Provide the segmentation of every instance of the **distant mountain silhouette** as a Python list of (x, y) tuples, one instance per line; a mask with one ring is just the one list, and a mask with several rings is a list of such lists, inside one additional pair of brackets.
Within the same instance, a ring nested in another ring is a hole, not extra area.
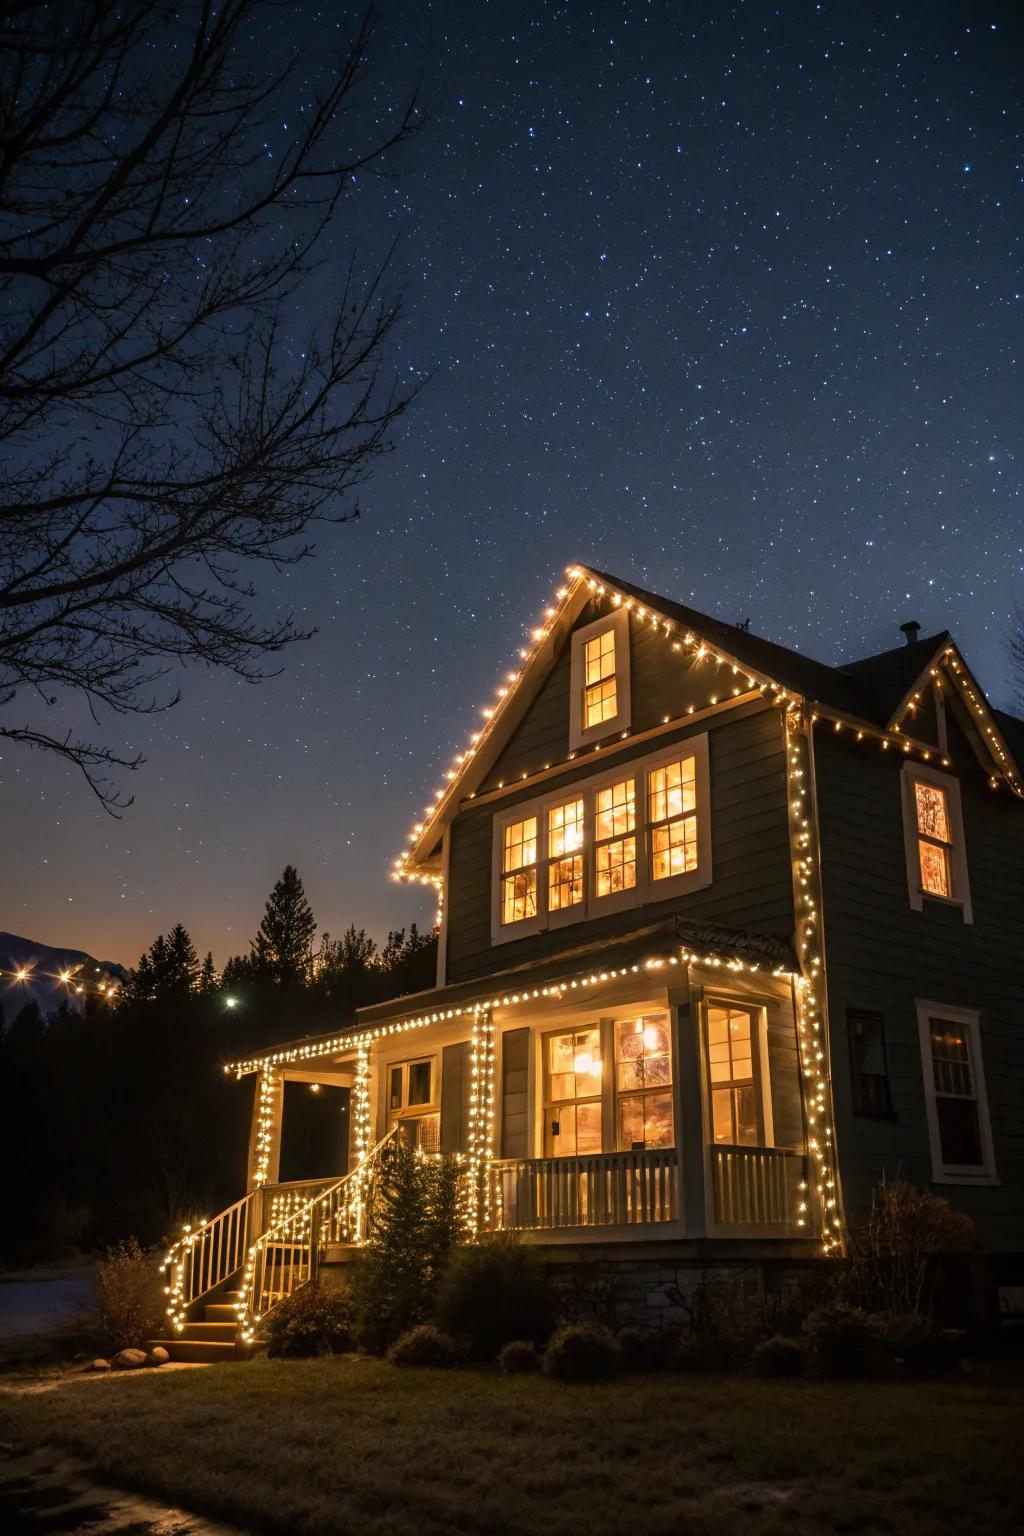
[(115, 962), (99, 961), (84, 951), (70, 948), (59, 948), (5, 932), (0, 932), (0, 1002), (5, 1020), (8, 1024), (27, 1003), (34, 1000), (44, 1015), (58, 1006), (62, 998), (67, 997), (73, 1004), (81, 1005), (86, 994), (125, 981), (126, 968)]

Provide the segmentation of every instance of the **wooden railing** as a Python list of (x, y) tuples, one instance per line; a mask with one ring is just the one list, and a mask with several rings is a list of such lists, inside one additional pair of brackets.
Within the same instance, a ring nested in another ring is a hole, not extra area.
[(801, 1187), (805, 1176), (805, 1158), (790, 1149), (726, 1145), (716, 1145), (711, 1148), (711, 1158), (715, 1223), (721, 1227), (734, 1226), (755, 1229), (786, 1229), (796, 1234), (810, 1229), (806, 1191)]
[(187, 1320), (188, 1310), (193, 1302), (221, 1285), (242, 1268), (252, 1223), (256, 1194), (252, 1192), (196, 1229), (186, 1228), (182, 1238), (172, 1246), (165, 1261), (166, 1287), (168, 1298), (167, 1315), (174, 1329), (180, 1332)]
[(678, 1219), (678, 1155), (675, 1148), (566, 1157), (493, 1162), (486, 1169), (492, 1230), (547, 1230), (580, 1227), (605, 1227), (665, 1222)]
[[(309, 1186), (315, 1192), (302, 1203), (288, 1202), (288, 1209), (259, 1236), (249, 1249), (242, 1278), (239, 1330), (240, 1342), (250, 1343), (270, 1311), (316, 1277), (325, 1251), (331, 1243), (363, 1241), (371, 1220), (377, 1183), (397, 1134), (396, 1126), (371, 1150), (362, 1164), (345, 1176), (325, 1185), (321, 1180)], [(271, 1201), (283, 1192), (279, 1186), (268, 1191)]]

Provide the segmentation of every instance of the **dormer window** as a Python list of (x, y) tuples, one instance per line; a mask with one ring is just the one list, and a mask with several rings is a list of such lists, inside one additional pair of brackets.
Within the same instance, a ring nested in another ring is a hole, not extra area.
[(906, 762), (903, 767), (902, 777), (905, 845), (910, 906), (922, 912), (926, 900), (946, 903), (961, 907), (965, 922), (972, 922), (972, 914), (961, 807), (959, 782), (956, 777), (925, 766)]
[(630, 720), (629, 624), (627, 611), (623, 608), (575, 632), (572, 638), (570, 716), (570, 749), (574, 751), (629, 728)]

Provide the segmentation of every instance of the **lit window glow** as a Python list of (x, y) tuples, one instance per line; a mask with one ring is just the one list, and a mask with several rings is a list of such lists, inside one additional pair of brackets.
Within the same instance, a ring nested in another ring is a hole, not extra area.
[(503, 835), (502, 922), (509, 923), (535, 917), (537, 913), (537, 817), (531, 816), (505, 826)]
[(584, 663), (585, 675), (584, 698), (584, 727), (589, 730), (615, 718), (618, 712), (614, 629), (609, 628), (586, 643)]
[(921, 886), (924, 893), (947, 898), (952, 897), (951, 860), (952, 845), (947, 791), (940, 786), (918, 780), (914, 786), (918, 833), (918, 848)]

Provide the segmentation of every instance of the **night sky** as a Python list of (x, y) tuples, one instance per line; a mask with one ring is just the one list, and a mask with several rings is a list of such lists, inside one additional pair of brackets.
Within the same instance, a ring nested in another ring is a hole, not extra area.
[[(1022, 496), (1022, 30), (1012, 8), (955, 4), (531, 4), (385, 4), (376, 93), (381, 108), (422, 63), (431, 123), (402, 159), (403, 176), (359, 188), (330, 264), (304, 299), (327, 306), (353, 240), (370, 256), (402, 230), (397, 266), (409, 295), (392, 363), (406, 379), (434, 373), (365, 494), (362, 521), (320, 535), (317, 560), (279, 577), (260, 571), (262, 613), (291, 606), (319, 635), (286, 655), (284, 674), (258, 688), (199, 670), (184, 676), (185, 701), (167, 715), (110, 725), (104, 739), (144, 751), (149, 763), (127, 782), (137, 799), (120, 823), (105, 815), (80, 778), (58, 762), (12, 747), (3, 758), (5, 888), (0, 927), (131, 963), (156, 933), (182, 920), (219, 961), (248, 945), (268, 890), (286, 861), (298, 865), (321, 925), (336, 934), (353, 920), (381, 938), (391, 926), (432, 919), (429, 895), (390, 884), (387, 871), (411, 824), (569, 562), (579, 558), (834, 663), (898, 644), (901, 619), (952, 630), (994, 703), (1011, 703), (1005, 644), (1016, 600), (1024, 602)], [(321, 58), (342, 7), (294, 5), (276, 11), (273, 25)]]

